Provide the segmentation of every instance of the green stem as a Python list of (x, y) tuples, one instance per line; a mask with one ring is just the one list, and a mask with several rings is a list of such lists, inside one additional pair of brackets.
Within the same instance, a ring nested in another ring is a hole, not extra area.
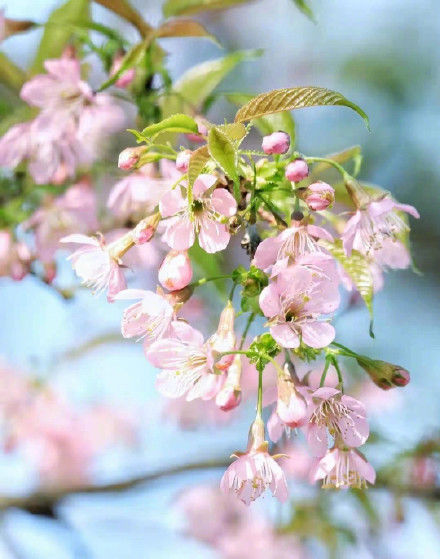
[(308, 163), (312, 163), (319, 162), (326, 163), (333, 166), (334, 167), (340, 172), (344, 179), (348, 176), (349, 176), (346, 170), (340, 164), (335, 161), (331, 159), (319, 157), (304, 157), (305, 161)]
[(256, 413), (257, 417), (261, 419), (262, 419), (263, 397), (263, 368), (259, 366), (258, 373), (259, 374), (258, 381), (257, 406)]
[(241, 196), (240, 185), (240, 181), (238, 180), (234, 180), (233, 183), (233, 191), (234, 197), (238, 205), (241, 201)]
[(245, 328), (243, 332), (239, 348), (241, 351), (243, 347), (250, 327), (256, 315), (255, 313), (251, 313), (248, 318)]
[(231, 275), (229, 274), (224, 274), (226, 275), (221, 275), (207, 278), (207, 277), (199, 279), (199, 280), (190, 284), (189, 287), (193, 287), (193, 288), (206, 284), (207, 282), (220, 280), (223, 279), (231, 279)]
[(323, 372), (321, 376), (320, 383), (319, 387), (323, 387), (324, 385), (328, 370), (330, 365), (331, 357), (329, 356), (327, 356), (325, 362), (325, 364)]
[(333, 355), (332, 354), (331, 359), (332, 363), (334, 366), (337, 372), (339, 385), (340, 385), (341, 392), (344, 393), (344, 384), (342, 374), (337, 360), (335, 356)]
[(285, 227), (286, 227), (287, 229), (288, 225), (285, 220), (281, 217), (277, 210), (273, 205), (272, 203), (267, 200), (258, 192), (254, 193), (267, 207), (274, 217), (278, 224), (280, 224)]

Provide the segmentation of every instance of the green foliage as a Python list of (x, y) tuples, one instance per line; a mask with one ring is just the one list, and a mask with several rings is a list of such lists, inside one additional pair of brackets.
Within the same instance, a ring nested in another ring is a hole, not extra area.
[(188, 179), (190, 184), (193, 185), (195, 181), (202, 171), (209, 159), (209, 153), (208, 148), (206, 145), (199, 148), (193, 152), (190, 158), (188, 169)]
[(345, 106), (350, 108), (357, 112), (364, 120), (369, 129), (369, 123), (368, 116), (360, 107), (348, 100), (340, 93), (323, 88), (317, 87), (297, 87), (293, 88), (280, 89), (259, 95), (240, 108), (235, 117), (235, 122), (242, 122), (279, 112), (314, 106)]
[(69, 0), (52, 12), (46, 24), (43, 36), (39, 46), (33, 63), (31, 67), (31, 72), (35, 74), (43, 71), (43, 63), (46, 59), (59, 57), (71, 39), (76, 25), (85, 25), (90, 21), (89, 10), (90, 12), (89, 0)]
[(255, 364), (257, 370), (263, 370), (270, 361), (269, 357), (273, 359), (281, 350), (280, 348), (273, 338), (268, 332), (256, 337), (247, 350), (247, 355), (251, 363)]
[(153, 139), (160, 133), (164, 131), (176, 133), (198, 133), (198, 126), (194, 119), (184, 114), (175, 114), (157, 123), (151, 125), (144, 128), (141, 134), (144, 138)]
[(248, 2), (250, 0), (167, 0), (163, 7), (163, 13), (165, 17), (169, 17), (179, 15), (187, 15), (215, 9), (221, 9)]
[(166, 22), (159, 27), (155, 33), (158, 38), (183, 37), (196, 37), (205, 38), (210, 40), (217, 44), (219, 44), (218, 40), (200, 23), (198, 21), (190, 19), (178, 19), (172, 20)]
[(4, 54), (0, 52), (0, 83), (6, 86), (17, 93), (21, 88), (23, 84), (26, 80), (26, 73), (17, 66)]
[(98, 90), (100, 92), (106, 89), (115, 83), (126, 71), (135, 66), (139, 64), (145, 56), (147, 50), (151, 43), (152, 34), (145, 39), (141, 42), (134, 46), (130, 51), (126, 53), (117, 72), (103, 83)]
[(262, 312), (259, 305), (259, 296), (262, 290), (268, 285), (269, 279), (267, 275), (261, 270), (252, 265), (247, 271), (243, 266), (238, 266), (232, 273), (232, 278), (235, 283), (242, 286), (241, 301), (241, 309), (244, 313), (249, 311), (262, 316)]
[(238, 154), (233, 143), (222, 131), (215, 127), (213, 127), (209, 130), (208, 139), (208, 149), (211, 156), (226, 174), (229, 177), (234, 181), (238, 181), (238, 173), (237, 169), (238, 161)]
[(129, 22), (137, 28), (141, 35), (145, 37), (152, 29), (144, 20), (137, 10), (133, 8), (128, 0), (95, 0), (95, 2), (100, 4), (118, 15)]
[(315, 18), (312, 10), (307, 0), (293, 0), (293, 1), (298, 9), (312, 21), (315, 22)]

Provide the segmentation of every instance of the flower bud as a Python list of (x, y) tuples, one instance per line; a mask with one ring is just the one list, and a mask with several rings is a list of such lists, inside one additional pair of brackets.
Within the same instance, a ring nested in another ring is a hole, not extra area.
[(160, 220), (160, 214), (156, 213), (142, 220), (137, 224), (132, 233), (132, 238), (135, 245), (141, 245), (146, 243), (150, 241), (154, 234), (157, 228), (158, 224)]
[(301, 181), (307, 177), (309, 173), (309, 169), (307, 164), (304, 159), (299, 158), (287, 165), (285, 171), (285, 175), (288, 180), (292, 182), (297, 182)]
[(292, 428), (296, 428), (301, 426), (306, 422), (307, 416), (307, 404), (305, 399), (298, 391), (295, 386), (286, 363), (282, 375), (280, 371), (277, 377), (277, 387), (278, 395), (276, 412), (283, 423)]
[(204, 121), (199, 116), (194, 119), (197, 123), (198, 127), (198, 134), (187, 134), (187, 138), (191, 141), (193, 142), (200, 143), (204, 142), (208, 133), (208, 129)]
[(215, 401), (217, 406), (224, 411), (230, 411), (239, 405), (241, 401), (241, 389), (240, 382), (242, 366), (241, 365), (241, 359), (240, 355), (235, 355), (232, 364), (228, 369), (226, 381), (222, 388), (217, 395)]
[(194, 291), (194, 287), (189, 285), (179, 290), (168, 293), (163, 297), (174, 307), (181, 306), (190, 299)]
[(118, 162), (118, 168), (125, 170), (130, 170), (134, 168), (137, 163), (138, 163), (142, 153), (145, 151), (145, 147), (140, 146), (138, 147), (133, 147), (124, 149), (119, 155)]
[[(220, 315), (219, 324), (216, 333), (209, 339), (209, 343), (214, 354), (214, 358), (216, 352), (224, 352), (233, 350), (236, 342), (236, 337), (234, 331), (235, 310), (230, 300)], [(223, 371), (227, 370), (231, 365), (234, 359), (234, 354), (222, 356), (215, 364), (215, 366), (218, 370)]]
[(187, 286), (191, 281), (193, 272), (190, 259), (187, 251), (183, 251), (171, 250), (166, 256), (159, 269), (158, 276), (159, 281), (163, 287), (171, 291), (179, 290)]
[(176, 162), (176, 169), (180, 172), (185, 174), (188, 170), (189, 162), (191, 155), (191, 151), (189, 150), (184, 150), (186, 151), (182, 151), (177, 155)]
[(264, 137), (262, 143), (262, 148), (265, 153), (269, 155), (274, 154), (282, 154), (286, 153), (289, 149), (290, 145), (290, 136), (286, 132), (278, 131)]
[(407, 385), (410, 381), (410, 376), (409, 372), (398, 365), (379, 360), (369, 360), (363, 358), (357, 360), (359, 364), (367, 373), (375, 384), (384, 390), (387, 390), (396, 386), (402, 387)]
[(317, 211), (321, 211), (326, 209), (334, 202), (335, 196), (335, 192), (332, 186), (322, 181), (318, 181), (309, 185), (303, 194), (303, 198), (310, 210)]
[[(134, 80), (136, 72), (134, 68), (130, 68), (122, 73), (115, 83), (114, 86), (121, 88), (126, 88)], [(114, 76), (119, 70), (121, 66), (124, 56), (123, 54), (119, 54), (114, 58), (112, 66), (110, 70), (110, 76)]]

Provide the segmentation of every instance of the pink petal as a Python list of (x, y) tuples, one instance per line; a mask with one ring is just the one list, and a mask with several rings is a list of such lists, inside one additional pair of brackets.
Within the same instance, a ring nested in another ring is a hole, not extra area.
[(213, 175), (207, 174), (200, 174), (196, 180), (193, 186), (193, 194), (195, 199), (199, 198), (210, 188), (217, 182), (217, 177)]
[(75, 243), (88, 245), (92, 245), (97, 247), (101, 247), (99, 242), (96, 238), (87, 236), (82, 234), (71, 234), (60, 239), (60, 242), (65, 243)]
[(230, 241), (230, 235), (227, 226), (205, 216), (202, 219), (199, 235), (199, 245), (208, 253), (214, 253), (225, 249)]
[(185, 250), (191, 247), (194, 243), (195, 238), (194, 223), (186, 216), (181, 217), (177, 216), (169, 219), (166, 224), (166, 229), (162, 238), (170, 247), (176, 250)]
[(311, 322), (307, 322), (301, 325), (302, 340), (303, 340), (305, 344), (313, 348), (320, 348), (328, 346), (335, 338), (335, 331), (332, 325), (326, 322), (320, 322), (315, 321)]
[(270, 282), (262, 291), (259, 298), (259, 304), (261, 309), (267, 318), (271, 318), (277, 316), (281, 310), (279, 293), (275, 282)]
[(280, 324), (270, 327), (270, 332), (273, 337), (282, 347), (289, 348), (295, 348), (299, 347), (300, 343), (300, 339), (297, 333), (287, 324)]
[(160, 201), (159, 205), (159, 209), (161, 214), (164, 218), (172, 216), (185, 209), (187, 205), (186, 201), (183, 197), (179, 185), (173, 190), (171, 190), (163, 195)]
[(325, 426), (318, 426), (314, 423), (310, 423), (307, 430), (307, 442), (311, 452), (316, 456), (324, 456), (327, 451), (328, 447), (328, 440), (327, 431)]
[(211, 197), (211, 203), (214, 208), (218, 213), (227, 217), (231, 217), (236, 214), (237, 208), (237, 204), (234, 198), (226, 189), (222, 188), (217, 188), (213, 193)]
[(258, 246), (254, 258), (253, 262), (255, 266), (265, 271), (276, 262), (277, 258), (278, 252), (282, 244), (282, 240), (279, 235), (277, 237), (273, 237), (265, 239)]

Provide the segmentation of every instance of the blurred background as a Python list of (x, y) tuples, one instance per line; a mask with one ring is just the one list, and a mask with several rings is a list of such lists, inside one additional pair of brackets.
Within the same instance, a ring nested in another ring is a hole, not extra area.
[[(420, 274), (409, 271), (388, 273), (386, 284), (375, 300), (375, 340), (368, 338), (366, 311), (359, 305), (337, 318), (338, 339), (349, 347), (404, 366), (411, 372), (412, 383), (384, 403), (375, 392), (369, 409), (373, 430), (381, 434), (381, 443), (369, 445), (369, 459), (376, 468), (421, 441), (438, 438), (440, 423), (440, 304), (439, 141), (440, 119), (440, 10), (437, 0), (369, 0), (311, 0), (317, 25), (305, 18), (289, 0), (260, 0), (221, 12), (212, 12), (200, 18), (228, 50), (262, 48), (265, 52), (256, 60), (243, 63), (222, 83), (220, 90), (256, 93), (279, 87), (314, 84), (339, 91), (362, 107), (371, 118), (371, 134), (347, 109), (327, 107), (295, 113), (300, 151), (321, 156), (360, 143), (364, 156), (361, 178), (390, 190), (401, 202), (416, 205), (422, 217), (412, 227), (413, 254)], [(72, 300), (64, 301), (56, 292), (29, 276), (21, 282), (0, 278), (0, 353), (5, 367), (21, 370), (44, 382), (48, 379), (75, 406), (96, 415), (86, 426), (72, 420), (65, 429), (96, 429), (99, 440), (115, 437), (119, 444), (104, 448), (88, 464), (87, 479), (103, 484), (126, 480), (167, 467), (225, 457), (241, 446), (252, 412), (243, 410), (235, 423), (182, 430), (173, 412), (163, 413), (164, 403), (154, 389), (154, 372), (145, 360), (141, 345), (122, 341), (119, 331), (121, 304), (110, 305), (80, 289)], [(67, 496), (52, 510), (27, 511), (16, 508), (2, 513), (0, 532), (0, 558), (62, 559), (74, 557), (99, 559), (220, 557), (212, 547), (186, 534), (185, 513), (174, 503), (186, 488), (199, 484), (218, 484), (223, 468), (211, 468), (158, 478), (122, 491)], [(384, 530), (374, 533), (361, 502), (346, 492), (324, 497), (337, 522), (347, 527), (348, 535), (334, 558), (434, 559), (440, 557), (440, 499), (434, 493), (425, 500), (374, 489), (368, 491), (371, 518), (378, 514)], [(19, 496), (37, 489), (41, 473), (35, 466), (35, 451), (6, 452), (0, 455), (0, 495)], [(167, 41), (171, 74), (176, 77), (195, 63), (225, 54), (215, 44), (193, 39)], [(8, 17), (44, 21), (57, 2), (46, 0), (2, 1)], [(2, 44), (2, 51), (23, 68), (28, 63), (41, 30), (14, 37)], [(119, 28), (128, 38), (136, 33), (103, 8), (93, 5), (94, 20)], [(161, 2), (132, 1), (148, 22), (159, 22)], [(66, 479), (85, 475), (67, 452), (56, 466)], [(274, 519), (287, 518), (290, 513), (267, 498), (255, 506)], [(209, 115), (214, 122), (233, 115), (234, 108), (224, 100), (215, 104)], [(309, 488), (292, 481), (293, 505), (309, 497)], [(61, 282), (68, 286), (76, 281), (60, 255)], [(311, 542), (306, 556), (326, 557), (322, 543)], [(48, 403), (48, 422), (65, 422), (59, 410), (52, 412)], [(16, 389), (5, 371), (1, 393)], [(194, 314), (203, 320), (203, 302)], [(293, 549), (285, 557), (304, 557)], [(146, 274), (142, 281), (151, 286), (153, 282)], [(356, 543), (349, 535), (350, 531), (360, 537)], [(438, 484), (438, 469), (432, 474)]]

